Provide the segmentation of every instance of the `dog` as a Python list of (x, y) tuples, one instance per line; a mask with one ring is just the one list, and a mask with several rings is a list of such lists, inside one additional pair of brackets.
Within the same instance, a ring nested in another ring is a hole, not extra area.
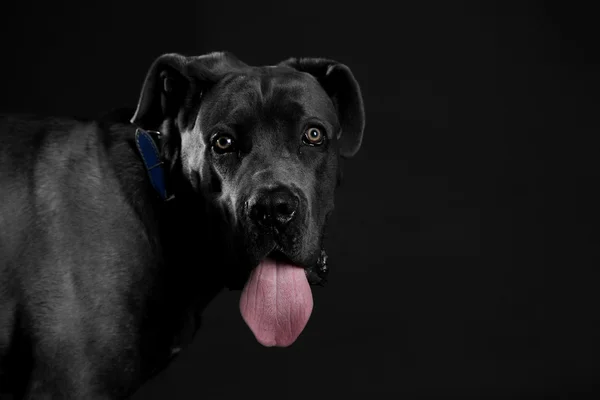
[(351, 70), (342, 63), (322, 58), (291, 58), (273, 66), (251, 67), (227, 51), (192, 57), (171, 53), (158, 57), (148, 71), (135, 109), (114, 111), (93, 120), (4, 115), (0, 117), (0, 188), (0, 392), (24, 399), (125, 399), (172, 360), (179, 349), (188, 345), (199, 325), (202, 310), (222, 289), (241, 290), (240, 311), (251, 332), (263, 346), (291, 346), (307, 324), (313, 305), (310, 285), (325, 283), (328, 270), (324, 241), (328, 218), (334, 208), (334, 194), (342, 179), (341, 160), (355, 155), (361, 146), (366, 121), (361, 90)]

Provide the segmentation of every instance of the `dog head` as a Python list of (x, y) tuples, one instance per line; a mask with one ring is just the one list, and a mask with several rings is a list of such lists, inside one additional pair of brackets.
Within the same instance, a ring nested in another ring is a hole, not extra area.
[[(197, 57), (168, 54), (159, 57), (150, 68), (132, 122), (145, 129), (161, 131), (164, 137), (163, 155), (173, 174), (180, 176), (192, 192), (201, 195), (213, 220), (223, 258), (221, 268), (226, 269), (226, 285), (232, 288), (246, 287), (241, 300), (252, 298), (256, 303), (259, 296), (250, 294), (249, 283), (280, 296), (276, 285), (289, 288), (303, 286), (298, 270), (312, 283), (319, 283), (326, 273), (323, 246), (323, 237), (328, 217), (334, 207), (334, 192), (341, 176), (339, 157), (352, 157), (360, 148), (365, 122), (361, 91), (348, 66), (326, 59), (290, 59), (274, 66), (250, 67), (228, 53), (213, 53)], [(261, 338), (249, 322), (261, 343), (285, 345), (291, 339)], [(306, 314), (310, 304), (293, 312)], [(256, 324), (268, 325), (263, 319)]]

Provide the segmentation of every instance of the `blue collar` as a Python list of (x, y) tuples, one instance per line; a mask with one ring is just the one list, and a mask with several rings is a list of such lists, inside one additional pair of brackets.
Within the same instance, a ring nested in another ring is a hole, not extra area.
[(163, 168), (163, 162), (160, 158), (160, 152), (152, 135), (156, 135), (157, 139), (161, 136), (161, 133), (157, 131), (147, 131), (137, 128), (135, 134), (135, 142), (149, 176), (150, 182), (160, 197), (164, 201), (169, 201), (174, 198), (174, 194), (168, 195), (166, 185), (165, 174)]

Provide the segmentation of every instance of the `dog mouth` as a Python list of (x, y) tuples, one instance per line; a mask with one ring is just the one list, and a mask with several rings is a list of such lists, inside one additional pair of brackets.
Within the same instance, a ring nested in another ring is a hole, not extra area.
[(254, 335), (258, 342), (267, 347), (287, 347), (294, 343), (307, 324), (313, 309), (312, 291), (310, 285), (324, 285), (328, 271), (326, 252), (322, 250), (316, 265), (308, 267), (301, 266), (293, 262), (280, 248), (275, 248), (267, 254), (251, 272), (249, 277), (244, 286), (240, 299), (240, 311), (244, 320)]
[(295, 265), (299, 268), (303, 268), (307, 279), (310, 285), (323, 286), (326, 284), (329, 271), (328, 262), (328, 257), (326, 251), (322, 248), (318, 260), (310, 265), (306, 266), (300, 265), (300, 263), (292, 261), (293, 260), (277, 247), (269, 253), (265, 258), (270, 259), (282, 264)]

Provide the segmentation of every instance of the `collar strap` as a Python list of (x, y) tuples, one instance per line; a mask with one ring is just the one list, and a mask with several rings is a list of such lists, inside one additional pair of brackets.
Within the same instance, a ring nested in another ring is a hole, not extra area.
[(152, 185), (160, 197), (164, 201), (169, 201), (174, 198), (174, 194), (168, 195), (166, 187), (165, 173), (163, 167), (163, 162), (160, 158), (160, 153), (153, 135), (159, 140), (161, 133), (157, 131), (147, 131), (137, 128), (135, 134), (135, 143), (143, 161)]

